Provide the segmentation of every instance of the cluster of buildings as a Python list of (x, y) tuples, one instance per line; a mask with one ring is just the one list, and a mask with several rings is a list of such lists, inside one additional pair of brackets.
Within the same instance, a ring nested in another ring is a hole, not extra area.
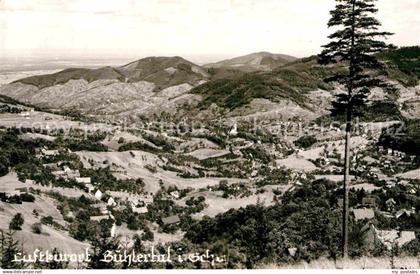
[[(356, 221), (367, 221), (366, 225), (362, 228), (362, 232), (365, 232), (365, 240), (368, 247), (372, 249), (380, 243), (384, 245), (389, 249), (398, 246), (400, 247), (409, 242), (416, 239), (415, 231), (407, 231), (394, 229), (388, 230), (381, 230), (376, 227), (375, 222), (375, 217), (379, 214), (386, 218), (395, 218), (402, 222), (407, 221), (407, 219), (413, 217), (416, 213), (415, 209), (403, 209), (397, 210), (395, 200), (391, 198), (386, 201), (387, 212), (376, 210), (376, 199), (373, 197), (365, 197), (363, 199), (361, 208), (352, 208), (351, 211)], [(338, 203), (342, 202), (342, 198)]]

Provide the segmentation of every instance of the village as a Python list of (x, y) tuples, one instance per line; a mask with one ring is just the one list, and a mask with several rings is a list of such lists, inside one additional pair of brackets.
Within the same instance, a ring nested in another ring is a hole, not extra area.
[[(282, 201), (282, 196), (294, 191), (314, 180), (325, 180), (337, 184), (336, 210), (340, 210), (343, 201), (339, 189), (342, 181), (343, 139), (336, 127), (326, 127), (307, 144), (300, 141), (302, 136), (277, 136), (266, 133), (245, 134), (246, 125), (228, 122), (224, 133), (216, 132), (224, 139), (214, 142), (212, 137), (212, 127), (185, 135), (138, 130), (123, 131), (117, 127), (110, 131), (90, 133), (88, 146), (82, 144), (85, 140), (80, 138), (83, 124), (73, 122), (70, 137), (48, 130), (71, 121), (56, 115), (49, 115), (29, 109), (18, 114), (10, 113), (0, 115), (0, 124), (3, 132), (16, 127), (23, 116), (26, 122), (38, 122), (39, 129), (25, 129), (25, 133), (18, 135), (23, 142), (38, 142), (41, 146), (34, 148), (33, 162), (38, 166), (12, 168), (9, 174), (0, 179), (2, 228), (6, 228), (12, 217), (21, 211), (18, 204), (10, 208), (8, 204), (25, 194), (35, 195), (35, 205), (40, 197), (53, 198), (53, 203), (49, 202), (48, 207), (57, 207), (54, 220), (45, 221), (48, 216), (28, 217), (35, 221), (43, 219), (42, 225), (47, 231), (56, 230), (66, 234), (69, 241), (77, 240), (83, 243), (88, 237), (91, 224), (106, 222), (111, 237), (123, 237), (126, 243), (130, 243), (138, 234), (150, 246), (181, 240), (191, 219), (200, 220), (206, 216), (213, 217), (232, 208), (238, 208), (257, 203), (269, 206)], [(378, 124), (365, 125), (370, 130), (361, 130), (353, 139), (351, 198), (351, 210), (354, 220), (363, 224), (362, 230), (366, 235), (366, 245), (372, 248), (380, 242), (390, 250), (416, 240), (415, 224), (419, 214), (418, 200), (419, 194), (419, 161), (417, 156), (377, 145), (383, 128), (390, 124)], [(80, 200), (83, 195), (87, 199), (85, 211), (68, 204)], [(292, 257), (296, 251), (291, 246), (289, 252)]]

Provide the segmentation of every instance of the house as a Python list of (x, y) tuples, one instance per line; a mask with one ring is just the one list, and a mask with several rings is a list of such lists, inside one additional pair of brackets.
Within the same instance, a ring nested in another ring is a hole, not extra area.
[(376, 206), (376, 199), (372, 197), (366, 197), (362, 199), (362, 205), (366, 207), (375, 208)]
[(370, 224), (368, 229), (366, 233), (366, 241), (368, 246), (372, 249), (378, 244), (380, 243), (386, 246), (389, 250), (396, 246), (400, 247), (416, 239), (415, 232), (413, 231), (408, 231), (386, 230), (379, 230), (372, 224)]
[(88, 193), (92, 193), (95, 189), (95, 188), (92, 184), (88, 183), (90, 184), (85, 184), (85, 188), (87, 189)]
[(96, 221), (100, 222), (102, 220), (108, 220), (109, 218), (109, 216), (107, 215), (101, 215), (99, 216), (91, 216), (90, 219), (92, 221)]
[(23, 187), (19, 188), (15, 188), (15, 191), (19, 191), (19, 193), (28, 193), (28, 188), (26, 187)]
[(398, 219), (403, 218), (407, 218), (409, 217), (414, 213), (413, 210), (401, 209), (403, 210), (400, 210), (395, 213), (395, 217)]
[(386, 181), (385, 186), (389, 188), (392, 188), (396, 186), (396, 185), (395, 181)]
[(153, 196), (149, 195), (151, 196), (146, 195), (144, 196), (143, 196), (140, 198), (142, 202), (146, 205), (152, 204), (153, 202)]
[(117, 206), (113, 209), (116, 211), (124, 211), (127, 207), (123, 205), (118, 205), (120, 206)]
[(47, 150), (43, 148), (42, 147), (41, 152), (44, 156), (55, 156), (59, 154), (59, 151), (57, 150)]
[(298, 248), (288, 248), (288, 252), (290, 256), (294, 257), (296, 255), (297, 249)]
[(394, 218), (394, 215), (388, 212), (380, 211), (377, 212), (380, 214), (384, 217), (390, 219)]
[(101, 200), (103, 195), (103, 193), (98, 189), (95, 193), (95, 195), (94, 195), (96, 199)]
[(369, 220), (374, 218), (375, 217), (375, 213), (374, 213), (373, 209), (367, 208), (362, 208), (358, 209), (352, 209), (351, 211), (353, 212), (354, 216), (357, 221), (362, 220)]
[(361, 160), (367, 164), (371, 165), (379, 163), (380, 162), (376, 159), (370, 156), (367, 156), (365, 157)]
[(66, 214), (66, 218), (75, 218), (74, 213), (71, 211), (70, 211)]
[(103, 203), (98, 203), (100, 204), (93, 204), (92, 207), (95, 208), (99, 209), (100, 213), (104, 215), (107, 214), (108, 214), (108, 212), (107, 205)]
[(60, 170), (56, 170), (58, 171), (52, 171), (51, 173), (57, 178), (65, 178), (66, 176), (65, 172)]
[(80, 173), (79, 170), (76, 170), (72, 171), (66, 173), (68, 179), (74, 179), (80, 177)]
[(77, 183), (88, 184), (92, 183), (91, 182), (91, 178), (89, 177), (76, 177), (75, 179)]
[(169, 194), (175, 199), (179, 199), (180, 198), (180, 194), (179, 191), (173, 191)]
[(35, 184), (35, 181), (30, 179), (26, 179), (25, 182), (27, 184)]
[(127, 200), (131, 206), (132, 207), (137, 207), (135, 206), (139, 205), (139, 200), (137, 198), (131, 197), (127, 199)]
[(113, 197), (110, 197), (107, 202), (108, 206), (116, 206), (116, 203)]
[(398, 184), (405, 186), (409, 185), (409, 181), (405, 180), (400, 180), (399, 179)]
[(180, 222), (180, 219), (178, 215), (172, 215), (174, 216), (165, 217), (167, 218), (162, 218), (162, 221), (164, 225), (169, 225), (176, 224)]
[(111, 229), (110, 233), (111, 237), (115, 237), (116, 235), (116, 231), (117, 227), (115, 223), (116, 222), (114, 222)]
[(141, 206), (139, 207), (132, 207), (132, 211), (135, 213), (142, 214), (144, 214), (148, 212), (148, 208), (145, 206)]
[(238, 133), (237, 128), (237, 124), (235, 123), (229, 132), (229, 135), (232, 136), (237, 136)]
[(61, 171), (57, 163), (49, 163), (47, 164), (43, 164), (43, 167), (49, 169), (53, 171)]
[(406, 153), (399, 151), (395, 151), (395, 155), (398, 157), (402, 159), (406, 157)]
[(295, 185), (300, 186), (304, 185), (298, 180), (295, 182)]
[(28, 112), (22, 112), (18, 114), (19, 116), (24, 117), (29, 117), (30, 115), (30, 113)]

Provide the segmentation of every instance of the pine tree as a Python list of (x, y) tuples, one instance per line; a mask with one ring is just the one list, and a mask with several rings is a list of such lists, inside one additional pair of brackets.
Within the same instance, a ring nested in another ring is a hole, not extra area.
[(14, 230), (21, 230), (21, 226), (23, 225), (24, 221), (23, 217), (21, 213), (17, 213), (12, 219), (9, 225), (9, 229)]
[(10, 230), (7, 233), (0, 229), (0, 269), (19, 269), (27, 267), (24, 263), (14, 261), (16, 253), (20, 253), (23, 254), (23, 251), (21, 247), (19, 242), (14, 239), (14, 232)]
[(379, 31), (380, 23), (373, 15), (379, 10), (375, 7), (375, 0), (336, 0), (336, 8), (330, 12), (331, 17), (328, 23), (328, 27), (333, 27), (337, 29), (334, 33), (329, 36), (330, 41), (327, 45), (323, 45), (324, 49), (319, 56), (319, 63), (323, 65), (338, 64), (345, 67), (344, 72), (335, 75), (326, 80), (337, 82), (345, 87), (346, 92), (336, 96), (336, 100), (333, 102), (332, 115), (344, 115), (346, 123), (345, 160), (344, 174), (343, 225), (343, 256), (346, 257), (348, 253), (348, 216), (349, 212), (348, 203), (348, 186), (350, 182), (350, 155), (351, 151), (350, 144), (353, 120), (353, 117), (361, 115), (360, 110), (366, 106), (368, 96), (371, 88), (376, 87), (384, 88), (384, 90), (392, 91), (393, 87), (374, 75), (374, 71), (383, 67), (376, 57), (377, 54), (392, 47), (382, 40), (393, 33)]

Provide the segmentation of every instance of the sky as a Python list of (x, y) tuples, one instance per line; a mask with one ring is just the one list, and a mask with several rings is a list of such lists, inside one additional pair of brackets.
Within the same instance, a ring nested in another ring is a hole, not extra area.
[[(172, 56), (177, 55), (191, 58), (197, 61), (211, 61), (218, 58), (239, 56), (253, 52), (264, 51), (287, 54), (302, 57), (318, 53), (322, 45), (327, 42), (326, 36), (331, 32), (326, 25), (329, 18), (329, 12), (334, 6), (334, 0), (136, 0), (0, 0), (0, 57), (23, 55), (35, 57), (52, 56), (59, 58), (76, 56), (119, 57)], [(383, 29), (396, 33), (389, 41), (399, 46), (410, 45), (420, 45), (420, 0), (378, 0), (377, 5), (380, 10), (377, 16), (383, 24)]]

